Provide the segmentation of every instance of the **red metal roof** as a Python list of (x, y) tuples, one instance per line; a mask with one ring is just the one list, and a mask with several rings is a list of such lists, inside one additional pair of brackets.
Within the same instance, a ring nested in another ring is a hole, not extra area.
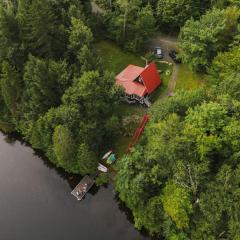
[(121, 73), (117, 75), (116, 79), (118, 79), (122, 81), (132, 81), (134, 80), (143, 72), (144, 68), (133, 65), (128, 65)]
[[(151, 94), (161, 83), (160, 77), (157, 69), (155, 63), (151, 63), (144, 68), (132, 65), (127, 66), (121, 73), (116, 76), (116, 83), (124, 88), (126, 93), (130, 95), (135, 94), (141, 97), (142, 97), (147, 94)], [(137, 81), (137, 80), (140, 76), (143, 82), (141, 83)]]
[(161, 84), (160, 76), (158, 72), (158, 70), (155, 64), (156, 63), (150, 63), (143, 71), (140, 75), (142, 78), (144, 82), (144, 84), (147, 90), (147, 93), (150, 94)]

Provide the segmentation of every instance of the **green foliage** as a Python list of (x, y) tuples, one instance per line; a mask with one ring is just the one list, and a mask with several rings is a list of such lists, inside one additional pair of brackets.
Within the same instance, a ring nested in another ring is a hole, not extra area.
[(29, 52), (40, 57), (61, 57), (66, 49), (67, 41), (67, 34), (66, 29), (62, 21), (61, 16), (57, 15), (55, 11), (55, 7), (51, 1), (45, 0), (36, 0), (32, 1), (24, 0), (20, 0), (19, 6), (18, 17), (20, 23), (21, 29), (21, 34), (24, 44), (26, 45)]
[(2, 6), (0, 6), (0, 64), (4, 61), (8, 61), (11, 65), (15, 67), (19, 70), (21, 69), (24, 59), (24, 50), (22, 45), (21, 44), (20, 33), (20, 29), (19, 24), (16, 18), (13, 6), (6, 8)]
[(118, 123), (118, 118), (113, 115), (113, 108), (106, 107), (111, 105), (113, 107), (118, 98), (117, 93), (114, 89), (111, 74), (106, 73), (103, 77), (97, 72), (87, 72), (80, 78), (75, 80), (73, 84), (66, 90), (62, 98), (63, 104), (56, 108), (52, 108), (42, 116), (39, 117), (35, 124), (31, 127), (30, 140), (34, 147), (40, 149), (44, 150), (47, 154), (51, 161), (56, 162), (55, 157), (52, 151), (54, 144), (51, 138), (55, 129), (59, 125), (64, 125), (72, 134), (76, 146), (79, 146), (78, 153), (75, 154), (76, 161), (69, 163), (69, 165), (64, 165), (64, 168), (69, 171), (85, 174), (96, 170), (97, 159), (94, 151), (97, 151), (99, 146), (103, 140), (114, 137), (114, 132)]
[(109, 178), (107, 174), (105, 173), (100, 173), (96, 179), (96, 184), (97, 186), (101, 186), (108, 183), (109, 182)]
[(210, 76), (209, 77), (209, 82), (215, 85), (217, 92), (219, 92), (223, 94), (228, 94), (234, 98), (238, 100), (240, 100), (239, 83), (240, 85), (240, 77), (239, 73), (240, 69), (240, 48), (238, 47), (234, 47), (231, 51), (222, 53), (219, 53), (217, 57), (214, 60), (212, 66), (209, 71)]
[(0, 130), (17, 130), (23, 135), (24, 139), (31, 143), (33, 147), (44, 151), (50, 161), (70, 172), (86, 174), (84, 173), (96, 171), (97, 157), (100, 145), (117, 135), (118, 130), (116, 126), (119, 124), (118, 117), (115, 113), (115, 106), (120, 96), (120, 90), (114, 86), (114, 76), (110, 73), (104, 72), (98, 57), (93, 50), (92, 44), (94, 39), (90, 26), (92, 25), (90, 1), (68, 0), (51, 1), (43, 0), (19, 0), (0, 3)]
[(186, 21), (187, 20), (198, 15), (200, 10), (200, 4), (198, 0), (197, 1), (187, 0), (174, 0), (172, 1), (158, 0), (157, 13), (157, 19), (161, 27), (169, 31), (169, 25), (172, 29), (181, 27)]
[(192, 91), (188, 91), (180, 90), (176, 92), (174, 98), (170, 98), (166, 101), (161, 101), (152, 107), (151, 111), (152, 115), (152, 120), (157, 121), (164, 119), (165, 117), (171, 113), (176, 113), (181, 116), (185, 115), (188, 109), (188, 108), (193, 107), (198, 104), (199, 104), (204, 101), (208, 101), (209, 95), (208, 97), (209, 93), (205, 90), (207, 89), (202, 88), (197, 90)]
[(38, 119), (33, 125), (30, 137), (29, 136), (30, 141), (34, 148), (41, 149), (45, 152), (47, 152), (50, 146), (52, 146), (52, 136), (55, 128), (59, 125), (63, 125), (67, 127), (72, 133), (75, 133), (79, 126), (80, 118), (80, 113), (77, 105), (61, 105), (60, 107), (56, 108), (52, 108), (42, 116), (38, 118)]
[(76, 146), (71, 132), (66, 127), (62, 125), (58, 125), (55, 129), (54, 131), (53, 138), (53, 146), (54, 152), (57, 158), (57, 161), (60, 166), (64, 167), (70, 164), (74, 159), (76, 151)]
[(69, 49), (73, 51), (75, 53), (79, 52), (84, 45), (86, 45), (88, 48), (93, 40), (93, 36), (90, 29), (80, 20), (72, 17), (71, 22), (72, 25), (70, 29), (69, 44)]
[[(90, 1), (68, 0), (51, 1), (43, 0), (19, 0), (0, 3), (0, 129), (7, 131), (17, 130), (36, 148), (42, 150), (53, 163), (69, 172), (84, 174), (94, 173), (97, 168), (100, 149), (119, 135), (119, 118), (116, 109), (122, 90), (114, 85), (114, 75), (125, 66), (126, 61), (134, 61), (140, 66), (142, 61), (129, 54), (122, 54), (120, 50), (108, 45), (96, 43), (102, 49), (103, 63), (95, 53), (94, 36), (96, 34), (112, 39), (129, 51), (141, 51), (156, 30), (156, 17), (161, 27), (166, 26), (167, 30), (178, 29), (189, 17), (195, 17), (186, 22), (180, 34), (183, 61), (199, 72), (209, 70), (209, 82), (213, 84), (212, 89), (201, 89), (189, 92), (178, 91), (174, 97), (155, 104), (150, 111), (151, 118), (139, 143), (129, 155), (125, 156), (117, 162), (116, 188), (120, 198), (133, 212), (135, 226), (139, 229), (145, 228), (151, 233), (171, 240), (200, 239), (239, 239), (239, 202), (240, 192), (239, 173), (240, 119), (239, 36), (239, 1), (234, 0), (202, 1), (176, 0), (167, 1), (125, 0), (98, 1), (104, 9), (99, 17), (91, 16)], [(106, 174), (101, 174), (96, 183), (101, 184), (109, 180)], [(114, 71), (114, 74), (104, 71), (104, 67)], [(216, 6), (201, 16), (211, 6)]]
[(4, 102), (6, 105), (8, 109), (14, 117), (16, 117), (17, 111), (17, 106), (21, 96), (23, 88), (23, 86), (20, 74), (16, 71), (16, 69), (6, 62), (5, 61), (2, 65), (1, 84), (1, 92)]
[(201, 132), (211, 134), (216, 134), (220, 131), (221, 131), (227, 120), (227, 111), (224, 107), (217, 103), (209, 102), (211, 103), (204, 103), (200, 106), (197, 106), (194, 110), (190, 109), (187, 117), (186, 118), (186, 122), (191, 125), (195, 128), (200, 130)]
[(81, 144), (78, 148), (77, 158), (77, 162), (80, 174), (83, 175), (91, 173), (93, 173), (97, 170), (98, 162), (97, 158), (93, 151), (92, 152), (86, 144)]
[(105, 106), (114, 106), (118, 99), (118, 89), (113, 84), (113, 75), (107, 72), (103, 76), (97, 71), (90, 71), (83, 74), (81, 78), (76, 78), (72, 86), (66, 91), (62, 98), (63, 104), (77, 104), (82, 115), (82, 119), (85, 123), (80, 128), (81, 134), (78, 136), (84, 136), (85, 139), (95, 139), (96, 143), (100, 140), (103, 135), (104, 126), (110, 125), (106, 121), (105, 117), (111, 117), (112, 109)]
[(107, 29), (108, 36), (119, 44), (123, 46), (128, 50), (136, 52), (141, 50), (148, 41), (153, 35), (155, 31), (155, 20), (152, 8), (150, 4), (141, 7), (141, 1), (137, 0), (128, 1), (122, 0), (118, 0), (120, 1), (116, 1), (116, 12), (108, 11), (106, 12), (104, 18)]
[(145, 211), (141, 211), (139, 208), (139, 212), (135, 213), (134, 214), (135, 222), (135, 226), (138, 228), (142, 228), (140, 227), (145, 226), (151, 234), (158, 233), (156, 232), (161, 232), (163, 229), (162, 223), (164, 218), (163, 215), (161, 198), (158, 196), (151, 198), (145, 207)]
[(240, 6), (240, 4), (238, 0), (229, 0), (230, 3), (237, 6)]
[(239, 228), (235, 227), (239, 224), (239, 212), (237, 209), (239, 205), (239, 180), (238, 176), (239, 172), (239, 165), (234, 171), (229, 165), (223, 165), (216, 176), (216, 180), (209, 183), (209, 188), (205, 193), (201, 194), (200, 201), (201, 215), (197, 223), (198, 227), (193, 235), (196, 238), (200, 237), (210, 239), (216, 239), (221, 233), (221, 236), (230, 239), (236, 239), (239, 235)]
[(80, 63), (76, 65), (79, 66), (80, 70), (80, 73), (82, 73), (93, 70), (97, 69), (99, 66), (99, 59), (93, 51), (91, 51), (89, 47), (86, 46), (88, 45), (84, 45), (81, 49), (77, 56), (78, 63)]
[(134, 29), (131, 30), (132, 33), (135, 33), (135, 35), (129, 38), (131, 39), (127, 45), (127, 48), (134, 51), (140, 51), (142, 47), (146, 43), (148, 39), (154, 35), (155, 29), (155, 19), (153, 15), (153, 11), (149, 3), (147, 6), (142, 8), (139, 12), (134, 28)]
[(200, 20), (195, 21), (192, 19), (187, 21), (181, 31), (180, 38), (180, 44), (183, 51), (182, 58), (184, 62), (188, 64), (193, 69), (199, 71), (203, 70), (204, 71), (209, 67), (213, 59), (217, 54), (220, 51), (227, 49), (227, 45), (233, 41), (233, 38), (236, 33), (239, 15), (240, 11), (236, 8), (229, 8), (225, 10), (213, 9), (201, 17)]
[(168, 182), (163, 190), (162, 200), (163, 208), (165, 212), (168, 216), (172, 218), (172, 219), (176, 224), (177, 228), (181, 229), (184, 228), (188, 228), (189, 226), (189, 214), (191, 214), (193, 210), (192, 209), (192, 205), (190, 199), (189, 193), (183, 188), (179, 187), (175, 184), (170, 182)]
[(236, 47), (231, 50), (232, 51), (221, 53), (217, 54), (219, 55), (214, 59), (212, 66), (210, 70), (210, 75), (214, 78), (212, 82), (214, 83), (218, 83), (222, 81), (228, 77), (230, 75), (235, 73), (239, 73), (240, 69), (240, 47)]
[[(239, 102), (228, 97), (217, 97), (201, 89), (190, 93), (178, 92), (175, 97), (171, 98), (153, 108), (152, 115), (152, 121), (147, 125), (144, 135), (139, 144), (130, 155), (118, 161), (119, 172), (116, 178), (116, 188), (119, 192), (119, 196), (133, 212), (136, 228), (146, 227), (153, 234), (163, 235), (166, 239), (215, 239), (224, 231), (225, 236), (237, 236), (238, 232), (236, 227), (239, 221), (237, 216), (226, 217), (226, 206), (233, 207), (232, 202), (225, 202), (224, 198), (231, 199), (234, 195), (227, 196), (228, 192), (224, 191), (215, 196), (212, 190), (215, 185), (222, 189), (223, 183), (218, 183), (219, 179), (227, 180), (233, 184), (235, 180), (229, 180), (226, 171), (222, 173), (222, 167), (226, 164), (235, 168), (239, 163), (239, 138), (240, 124), (237, 120), (239, 113)], [(156, 209), (152, 212), (147, 208), (153, 199), (159, 199), (159, 195), (162, 202), (155, 205)], [(210, 197), (213, 205), (209, 207), (207, 198), (203, 200), (202, 196)], [(224, 208), (223, 212), (218, 212), (220, 201)], [(204, 98), (209, 100), (204, 103)], [(207, 219), (207, 213), (211, 218)], [(202, 207), (204, 203), (206, 210)], [(215, 202), (217, 198), (219, 203)]]
[(98, 57), (92, 49), (93, 35), (90, 28), (86, 26), (82, 20), (72, 17), (71, 22), (71, 26), (69, 32), (69, 39), (68, 50), (69, 48), (68, 55), (69, 61), (72, 63), (75, 69), (75, 75), (78, 76), (85, 72), (86, 71), (96, 70), (99, 66), (99, 59)]
[(32, 56), (29, 56), (29, 59), (25, 66), (23, 78), (25, 87), (22, 99), (22, 105), (21, 110), (24, 114), (24, 121), (28, 122), (29, 121), (37, 120), (39, 116), (47, 111), (50, 107), (54, 107), (60, 104), (60, 97), (63, 91), (66, 86), (68, 81), (67, 77), (66, 68), (64, 70), (65, 64), (61, 63), (57, 63), (53, 61), (49, 61), (41, 59), (36, 58)]
[(136, 9), (138, 9), (141, 3), (141, 1), (139, 0), (116, 0), (116, 2), (120, 9), (124, 15), (125, 17), (129, 14)]
[(214, 7), (223, 8), (230, 5), (240, 6), (239, 1), (237, 0), (215, 0), (211, 2), (213, 3), (212, 4)]

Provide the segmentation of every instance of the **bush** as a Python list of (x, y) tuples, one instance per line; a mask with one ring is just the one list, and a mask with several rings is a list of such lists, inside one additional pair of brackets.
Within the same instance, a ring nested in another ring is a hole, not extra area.
[(99, 186), (106, 184), (109, 182), (109, 178), (107, 174), (105, 173), (100, 173), (96, 180), (96, 185)]

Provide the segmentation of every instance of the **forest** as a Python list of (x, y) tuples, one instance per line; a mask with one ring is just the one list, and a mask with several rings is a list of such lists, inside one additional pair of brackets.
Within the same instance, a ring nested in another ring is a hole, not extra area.
[(225, 239), (240, 240), (240, 84), (240, 0), (95, 0), (98, 10), (94, 11), (92, 2), (87, 0), (5, 0), (0, 3), (0, 130), (7, 133), (17, 132), (35, 149), (41, 150), (52, 163), (68, 172), (84, 175), (95, 172), (104, 146), (110, 146), (121, 134), (122, 116), (118, 108), (121, 103), (122, 89), (115, 85), (114, 73), (106, 69), (102, 56), (96, 51), (95, 43), (103, 39), (109, 40), (125, 51), (140, 55), (157, 32), (178, 35), (181, 62), (194, 72), (204, 74), (207, 82), (197, 89), (177, 91), (173, 97), (156, 102), (148, 111), (151, 118), (140, 141), (129, 154), (118, 159), (114, 184), (120, 198), (132, 212), (135, 226), (138, 230), (144, 229), (152, 235), (172, 240), (199, 239), (206, 240)]

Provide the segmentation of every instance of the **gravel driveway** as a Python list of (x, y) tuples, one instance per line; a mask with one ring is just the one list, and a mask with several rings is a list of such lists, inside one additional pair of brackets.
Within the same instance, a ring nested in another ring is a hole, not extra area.
[(169, 82), (168, 87), (165, 93), (161, 96), (162, 99), (167, 97), (170, 95), (172, 95), (175, 89), (179, 70), (179, 64), (174, 63), (174, 62), (169, 55), (169, 51), (172, 49), (176, 49), (178, 43), (178, 39), (175, 37), (168, 36), (160, 34), (159, 36), (153, 39), (150, 43), (150, 48), (153, 49), (154, 49), (154, 47), (158, 46), (162, 48), (164, 52), (164, 56), (163, 60), (166, 61), (173, 63), (173, 70), (171, 78)]

